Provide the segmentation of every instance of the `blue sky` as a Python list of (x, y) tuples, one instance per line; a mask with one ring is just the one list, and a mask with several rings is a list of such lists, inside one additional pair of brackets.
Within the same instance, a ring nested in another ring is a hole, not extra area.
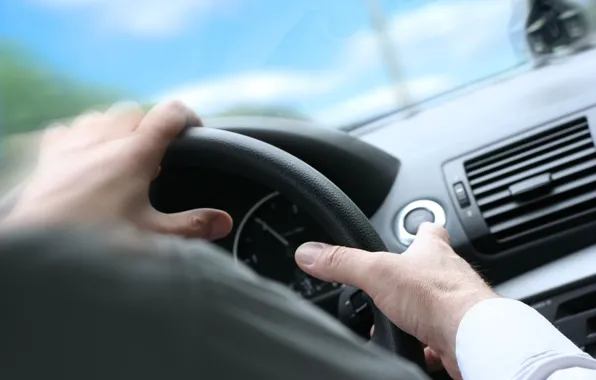
[[(5, 0), (0, 3), (0, 37), (15, 41), (27, 48), (42, 62), (77, 79), (119, 89), (136, 100), (181, 98), (206, 114), (238, 104), (285, 104), (294, 106), (322, 121), (333, 124), (376, 113), (395, 106), (395, 87), (390, 87), (364, 0), (302, 0), (298, 1), (256, 0)], [(509, 24), (511, 13), (510, 1), (502, 0), (379, 0), (404, 70), (403, 81), (415, 99), (420, 99), (512, 66), (523, 57), (512, 47)]]

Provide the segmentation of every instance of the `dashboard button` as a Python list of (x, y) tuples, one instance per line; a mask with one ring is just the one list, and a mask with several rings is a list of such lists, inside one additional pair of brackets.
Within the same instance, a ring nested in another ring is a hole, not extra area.
[(457, 183), (452, 186), (457, 200), (461, 208), (465, 208), (470, 206), (470, 200), (468, 196), (467, 192), (462, 182)]
[(422, 223), (427, 222), (433, 223), (435, 220), (435, 216), (430, 210), (423, 208), (418, 208), (411, 211), (405, 216), (404, 223), (404, 227), (407, 232), (413, 235), (416, 235), (419, 227)]
[(394, 225), (396, 237), (401, 244), (408, 247), (414, 240), (419, 227), (424, 222), (430, 222), (438, 225), (442, 227), (446, 226), (446, 215), (444, 209), (437, 202), (426, 199), (422, 199), (411, 202), (402, 208), (398, 213), (395, 219)]

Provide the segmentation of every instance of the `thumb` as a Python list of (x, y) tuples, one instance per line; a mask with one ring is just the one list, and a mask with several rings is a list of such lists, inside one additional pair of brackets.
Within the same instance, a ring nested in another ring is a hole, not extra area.
[(214, 209), (198, 209), (178, 213), (168, 214), (162, 213), (152, 208), (142, 219), (141, 223), (147, 228), (156, 232), (161, 233), (181, 236), (191, 238), (202, 238), (208, 240), (215, 240), (224, 237), (229, 234), (232, 228), (232, 219), (226, 212)]
[(189, 108), (179, 101), (171, 101), (161, 103), (152, 108), (141, 121), (136, 130), (136, 133), (146, 139), (145, 149), (149, 164), (157, 166), (163, 158), (167, 149), (171, 143), (186, 127), (203, 125), (200, 118)]
[(302, 270), (315, 277), (325, 281), (334, 282), (355, 286), (370, 294), (374, 287), (379, 287), (378, 280), (390, 275), (392, 270), (395, 266), (395, 262), (399, 262), (400, 256), (385, 252), (369, 252), (357, 249), (338, 246), (333, 246), (322, 243), (309, 242), (304, 244), (297, 249), (295, 256), (296, 262)]

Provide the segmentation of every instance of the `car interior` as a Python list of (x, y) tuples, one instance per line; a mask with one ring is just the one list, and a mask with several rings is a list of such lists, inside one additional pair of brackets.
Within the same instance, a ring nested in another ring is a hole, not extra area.
[[(427, 100), (428, 106), (413, 112), (408, 106), (333, 129), (315, 120), (301, 120), (280, 116), (246, 114), (205, 117), (205, 128), (190, 128), (169, 150), (160, 175), (151, 187), (151, 201), (158, 210), (169, 213), (203, 207), (224, 209), (235, 221), (231, 234), (215, 243), (240, 264), (248, 265), (262, 276), (281, 283), (341, 321), (352, 330), (368, 340), (371, 325), (383, 323), (376, 308), (358, 289), (314, 279), (300, 270), (294, 260), (295, 249), (305, 242), (315, 241), (402, 253), (411, 245), (422, 222), (433, 222), (447, 228), (454, 250), (473, 265), (501, 296), (520, 300), (535, 308), (583, 350), (596, 357), (596, 51), (587, 41), (588, 27), (581, 8), (570, 6), (567, 1), (532, 1), (523, 28), (531, 59), (518, 68), (456, 89), (445, 98)], [(420, 348), (400, 331), (385, 331), (394, 341), (379, 343), (413, 360), (420, 360)], [(446, 373), (433, 374), (435, 379), (448, 378)], [(394, 347), (397, 341), (405, 342), (402, 347)]]
[[(324, 128), (305, 122), (253, 117), (207, 120), (205, 125), (244, 135), (274, 146), (302, 160), (333, 182), (361, 209), (392, 252), (402, 253), (412, 241), (420, 224), (427, 221), (443, 224), (449, 232), (453, 249), (476, 267), (501, 295), (520, 300), (534, 307), (586, 352), (596, 354), (596, 154), (594, 136), (596, 125), (596, 76), (593, 71), (596, 52), (589, 51), (576, 56), (564, 66), (553, 65), (505, 79), (493, 86), (469, 92), (406, 120), (388, 116), (350, 132)], [(364, 336), (370, 327), (370, 309), (360, 307), (359, 301), (339, 303), (343, 287), (313, 279), (299, 270), (294, 262), (292, 253), (302, 243), (311, 240), (336, 243), (327, 232), (329, 226), (314, 218), (271, 184), (253, 181), (251, 174), (213, 168), (213, 163), (206, 161), (194, 166), (181, 165), (166, 169), (152, 189), (152, 200), (159, 210), (173, 212), (200, 207), (215, 207), (227, 210), (236, 221), (232, 235), (217, 242), (237, 260), (254, 268), (259, 274), (283, 283), (341, 320)]]

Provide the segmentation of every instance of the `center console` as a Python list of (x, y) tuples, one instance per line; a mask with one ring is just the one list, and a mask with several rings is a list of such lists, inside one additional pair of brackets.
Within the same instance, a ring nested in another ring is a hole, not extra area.
[(562, 333), (582, 349), (594, 357), (596, 357), (596, 275), (573, 284), (564, 286), (528, 299), (523, 301), (533, 307), (551, 322)]

